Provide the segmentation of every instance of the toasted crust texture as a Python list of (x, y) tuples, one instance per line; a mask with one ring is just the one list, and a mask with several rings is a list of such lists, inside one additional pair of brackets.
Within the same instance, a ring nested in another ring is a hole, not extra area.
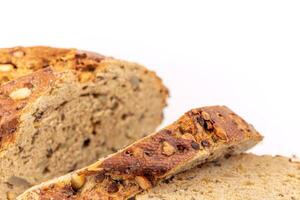
[[(88, 167), (62, 177), (32, 188), (19, 197), (18, 200), (47, 199), (59, 198), (64, 199), (126, 199), (134, 196), (144, 190), (151, 188), (161, 181), (179, 172), (184, 171), (196, 165), (216, 159), (224, 156), (227, 157), (232, 154), (239, 153), (257, 144), (263, 137), (251, 126), (225, 106), (212, 106), (192, 110), (188, 112), (175, 122), (167, 127), (140, 140), (115, 154), (109, 156)], [(75, 189), (73, 183), (76, 176), (81, 176), (83, 181), (81, 187)]]
[(18, 47), (12, 48), (0, 49), (0, 85), (6, 82), (31, 73), (39, 69), (45, 68), (50, 66), (56, 69), (54, 70), (62, 71), (68, 69), (72, 69), (80, 71), (94, 71), (94, 69), (98, 67), (102, 60), (108, 58), (99, 54), (91, 52), (85, 51), (81, 51), (74, 49), (64, 49), (47, 47), (39, 46), (34, 47)]

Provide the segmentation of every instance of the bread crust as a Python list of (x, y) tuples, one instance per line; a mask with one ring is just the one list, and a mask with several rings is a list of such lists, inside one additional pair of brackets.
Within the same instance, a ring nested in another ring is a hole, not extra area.
[[(212, 106), (192, 110), (186, 113), (178, 120), (169, 126), (138, 141), (124, 149), (86, 168), (77, 171), (73, 173), (33, 188), (29, 190), (19, 197), (18, 200), (40, 199), (52, 199), (58, 197), (65, 199), (127, 199), (146, 189), (155, 185), (162, 180), (178, 172), (188, 168), (188, 163), (198, 164), (212, 160), (228, 154), (240, 153), (233, 146), (245, 146), (245, 149), (249, 148), (259, 142), (263, 137), (251, 126), (225, 106)], [(72, 187), (72, 174), (76, 174), (83, 177), (86, 182), (80, 189)], [(222, 149), (218, 156), (214, 156), (221, 147)], [(163, 144), (168, 143), (165, 147), (169, 148), (166, 153)], [(199, 155), (208, 155), (203, 157), (199, 160)], [(251, 145), (245, 145), (250, 141)]]
[[(242, 119), (225, 107), (217, 106), (213, 107), (206, 107), (189, 111), (177, 122), (159, 132), (151, 137), (136, 144), (127, 149), (127, 151), (118, 154), (103, 161), (99, 167), (110, 173), (116, 172), (122, 175), (143, 176), (160, 177), (178, 165), (184, 160), (190, 160), (200, 149), (200, 147), (207, 148), (214, 145), (213, 139), (203, 136), (200, 138), (193, 140), (186, 139), (182, 137), (177, 137), (176, 133), (181, 130), (182, 131), (187, 130), (188, 133), (194, 136), (199, 133), (198, 125), (199, 123), (207, 134), (214, 134), (214, 140), (224, 143), (231, 143), (242, 140), (246, 137), (253, 135), (257, 132), (253, 129)], [(166, 142), (179, 150), (171, 156), (167, 156), (162, 152), (161, 143)], [(137, 149), (142, 151), (147, 154), (152, 154), (145, 159), (143, 156), (128, 156), (128, 152), (135, 152)], [(225, 138), (219, 136), (221, 131)], [(179, 148), (181, 148), (184, 153), (180, 152)], [(212, 124), (212, 126), (208, 127), (208, 123)], [(127, 166), (135, 166), (129, 168)]]
[(1, 70), (1, 65), (12, 65), (12, 69), (4, 72), (2, 71), (0, 74), (0, 83), (2, 84), (6, 82), (31, 73), (39, 69), (45, 68), (50, 66), (54, 68), (59, 71), (68, 69), (72, 69), (80, 71), (93, 71), (100, 64), (102, 60), (107, 58), (109, 58), (93, 52), (86, 51), (82, 51), (75, 49), (70, 49), (56, 48), (41, 46), (36, 46), (32, 47), (22, 47), (6, 48), (0, 49), (0, 72)]

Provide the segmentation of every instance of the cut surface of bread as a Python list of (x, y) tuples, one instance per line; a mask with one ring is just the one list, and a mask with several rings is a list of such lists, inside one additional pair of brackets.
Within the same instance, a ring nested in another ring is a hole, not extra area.
[(251, 126), (225, 106), (212, 106), (192, 110), (186, 113), (175, 122), (167, 127), (140, 140), (114, 154), (108, 156), (89, 166), (53, 180), (34, 187), (30, 189), (17, 198), (20, 200), (48, 200), (52, 199), (79, 200), (110, 200), (114, 199), (118, 200), (131, 198), (140, 192), (155, 186), (158, 182), (167, 178), (179, 172), (184, 171), (202, 163), (214, 160), (221, 157), (242, 152), (258, 143), (262, 138), (260, 134)]
[(192, 169), (162, 182), (156, 187), (135, 197), (136, 200), (196, 200), (200, 199), (211, 200), (300, 200), (300, 162), (292, 161), (291, 159), (279, 156), (274, 157), (270, 156), (260, 156), (249, 154), (241, 154), (230, 158), (207, 164)]
[[(81, 168), (98, 160), (98, 158), (112, 153), (151, 132), (159, 125), (162, 119), (162, 111), (166, 104), (167, 91), (157, 76), (143, 67), (137, 64), (110, 58), (98, 55), (74, 50), (67, 50), (43, 47), (35, 47), (31, 48), (19, 48), (0, 50), (0, 80), (2, 77), (2, 84), (0, 88), (0, 199), (5, 200), (19, 194), (31, 186), (54, 177), (65, 174), (75, 169)], [(13, 65), (12, 71), (1, 72), (1, 64)], [(15, 58), (14, 52), (19, 52)]]

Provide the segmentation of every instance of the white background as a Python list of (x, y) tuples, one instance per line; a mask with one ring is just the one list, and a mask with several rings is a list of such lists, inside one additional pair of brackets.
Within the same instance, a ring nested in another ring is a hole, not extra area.
[(254, 125), (265, 137), (264, 142), (251, 151), (261, 154), (269, 154), (300, 155), (300, 8), (300, 1), (253, 0), (249, 1), (182, 1), (152, 0), (148, 1), (136, 0), (81, 1), (69, 0), (34, 1), (30, 0), (22, 1), (2, 0), (0, 4), (0, 47), (10, 47), (18, 45), (47, 45), (61, 47), (75, 47), (81, 49), (95, 51), (103, 54), (138, 62), (157, 72), (163, 79), (166, 85), (170, 88), (171, 94), (164, 124), (171, 122), (190, 108), (216, 104), (227, 105)]

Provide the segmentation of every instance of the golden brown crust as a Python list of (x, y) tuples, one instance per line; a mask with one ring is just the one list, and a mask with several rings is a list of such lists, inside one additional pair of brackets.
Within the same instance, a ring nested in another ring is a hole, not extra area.
[(71, 200), (75, 200), (75, 195), (74, 197), (75, 192), (70, 185), (66, 185), (68, 186), (56, 187), (50, 187), (46, 190), (45, 191), (41, 191), (41, 196), (40, 200), (47, 200), (54, 199), (61, 200), (66, 199)]
[[(227, 142), (231, 142), (235, 140), (241, 140), (244, 136), (245, 138), (247, 132), (250, 133), (252, 132), (252, 127), (245, 121), (240, 117), (236, 115), (236, 114), (226, 107), (222, 107), (205, 107), (200, 110), (200, 116), (197, 120), (202, 126), (208, 130), (212, 131), (215, 135), (217, 137), (227, 141)], [(199, 113), (199, 111), (195, 110), (193, 110), (190, 114), (194, 115)]]
[[(32, 101), (52, 85), (56, 78), (51, 68), (47, 68), (40, 70), (27, 76), (22, 77), (15, 81), (8, 82), (0, 87), (0, 151), (3, 150), (5, 145), (12, 141), (14, 134), (18, 129), (19, 119), (23, 109), (28, 103)], [(22, 89), (27, 89), (30, 91), (30, 95), (22, 98), (14, 99), (14, 96), (10, 96), (14, 92)]]
[[(0, 49), (0, 85), (6, 82), (31, 73), (35, 71), (49, 66), (58, 71), (69, 69), (79, 70), (83, 72), (86, 71), (88, 72), (93, 70), (98, 67), (98, 66), (105, 57), (99, 54), (91, 52), (85, 51), (81, 51), (74, 49), (66, 49), (46, 47), (40, 46), (34, 47), (18, 47), (12, 48)], [(1, 71), (1, 66), (11, 65), (12, 67), (8, 70)]]
[[(124, 151), (104, 161), (99, 168), (103, 168), (106, 172), (131, 175), (136, 176), (144, 176), (159, 177), (176, 166), (184, 160), (187, 160), (191, 158), (197, 153), (200, 148), (207, 148), (221, 141), (225, 143), (231, 143), (234, 141), (240, 141), (249, 134), (255, 135), (256, 131), (255, 130), (251, 130), (249, 125), (241, 118), (225, 107), (216, 106), (212, 107), (207, 107), (196, 109), (186, 113), (184, 117), (176, 123), (172, 125), (152, 136), (128, 148)], [(163, 142), (166, 142), (175, 148), (175, 153), (171, 155), (165, 155), (161, 147)], [(186, 134), (191, 134), (195, 138), (194, 140), (186, 139), (181, 136)], [(141, 153), (133, 156), (136, 151), (140, 151)]]
[[(50, 195), (55, 191), (55, 195), (64, 193), (67, 188), (74, 194), (70, 197), (65, 199), (84, 199), (88, 197), (91, 199), (126, 199), (138, 193), (143, 190), (153, 186), (163, 179), (168, 176), (169, 172), (195, 158), (199, 152), (206, 151), (212, 153), (217, 146), (224, 145), (229, 148), (232, 145), (238, 144), (242, 141), (249, 140), (257, 142), (263, 138), (252, 127), (226, 107), (222, 106), (211, 106), (192, 110), (188, 112), (177, 121), (164, 129), (141, 140), (135, 143), (121, 151), (105, 159), (97, 164), (76, 172), (79, 176), (83, 176), (88, 183), (80, 189), (75, 191), (72, 187), (62, 187), (59, 183), (54, 183), (49, 186), (44, 186), (37, 190), (40, 199), (55, 197)], [(63, 185), (71, 185), (67, 181)], [(48, 188), (56, 188), (52, 190)]]
[[(184, 160), (192, 157), (200, 149), (199, 145), (193, 148), (194, 141), (178, 138), (172, 136), (172, 132), (166, 129), (159, 132), (155, 135), (147, 140), (142, 141), (139, 143), (127, 149), (127, 151), (123, 152), (104, 161), (99, 167), (103, 168), (106, 172), (111, 173), (115, 173), (123, 175), (142, 176), (154, 177), (158, 177), (170, 170)], [(172, 156), (164, 155), (163, 151), (161, 146), (164, 141), (172, 145), (176, 151)], [(135, 156), (133, 155), (137, 152)]]

